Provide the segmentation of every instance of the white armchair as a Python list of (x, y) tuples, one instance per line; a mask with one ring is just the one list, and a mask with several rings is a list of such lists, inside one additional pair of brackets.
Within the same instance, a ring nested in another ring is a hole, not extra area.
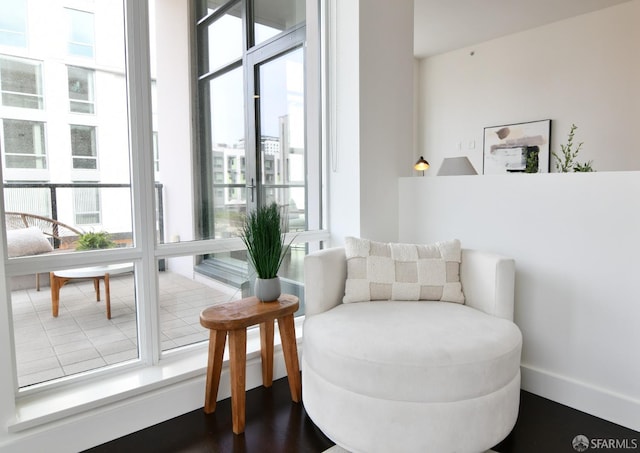
[(462, 249), (460, 269), (460, 278), (466, 304), (446, 302), (382, 301), (342, 303), (347, 275), (347, 262), (344, 248), (334, 248), (310, 254), (305, 258), (305, 313), (302, 366), (303, 400), (307, 412), (316, 425), (335, 443), (352, 452), (482, 452), (494, 446), (507, 436), (515, 424), (519, 408), (521, 333), (513, 321), (514, 261), (497, 255)]

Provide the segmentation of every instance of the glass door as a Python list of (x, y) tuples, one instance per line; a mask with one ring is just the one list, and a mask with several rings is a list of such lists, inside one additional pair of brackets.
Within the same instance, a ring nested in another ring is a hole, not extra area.
[[(258, 203), (265, 205), (275, 202), (280, 208), (286, 232), (304, 231), (306, 227), (306, 191), (305, 176), (306, 170), (304, 97), (305, 93), (304, 66), (304, 51), (302, 47), (298, 47), (256, 65), (255, 70), (256, 145), (259, 195)], [(284, 261), (279, 276), (297, 283), (302, 281), (302, 261), (304, 254), (304, 248), (299, 251), (294, 247)]]
[(260, 202), (264, 204), (277, 203), (281, 208), (287, 231), (300, 231), (305, 229), (304, 217), (306, 196), (305, 183), (304, 57), (303, 48), (297, 48), (257, 66), (256, 70), (258, 91), (256, 95), (257, 125), (257, 143), (259, 174), (259, 186), (261, 191)]
[[(246, 213), (259, 206), (276, 202), (280, 208), (287, 232), (305, 231), (307, 223), (306, 209), (305, 94), (305, 50), (306, 28), (293, 17), (277, 17), (253, 4), (231, 1), (199, 23), (200, 63), (200, 151), (196, 164), (199, 170), (201, 208), (198, 229), (201, 239), (223, 239), (239, 237)], [(243, 297), (251, 294), (253, 275), (247, 265), (245, 249), (204, 254), (196, 265), (197, 272), (241, 290)], [(275, 26), (271, 37), (256, 44), (254, 33), (249, 33), (245, 40), (248, 50), (227, 55), (221, 43), (242, 41), (242, 17), (266, 27), (262, 21)], [(293, 260), (293, 251), (282, 266), (281, 277), (302, 281), (302, 260)], [(239, 7), (244, 4), (249, 7), (243, 17)]]

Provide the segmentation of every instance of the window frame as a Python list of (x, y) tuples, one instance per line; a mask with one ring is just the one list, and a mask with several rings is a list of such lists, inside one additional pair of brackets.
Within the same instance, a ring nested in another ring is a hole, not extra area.
[[(82, 374), (70, 376), (20, 388), (17, 381), (16, 354), (12, 336), (11, 347), (13, 389), (17, 406), (30, 404), (33, 395), (41, 394), (44, 399), (72, 386), (87, 383), (99, 376), (105, 377), (138, 369), (143, 370), (151, 365), (157, 365), (160, 359), (158, 351), (159, 332), (151, 326), (158, 310), (153, 301), (157, 300), (155, 242), (155, 191), (153, 171), (153, 156), (149, 60), (150, 56), (148, 27), (141, 27), (139, 20), (148, 22), (147, 2), (143, 0), (122, 0), (124, 27), (123, 43), (126, 47), (124, 54), (126, 70), (124, 75), (127, 86), (139, 87), (127, 93), (127, 127), (131, 164), (131, 204), (134, 246), (76, 253), (45, 254), (6, 259), (7, 248), (5, 227), (0, 227), (1, 249), (5, 257), (0, 265), (0, 270), (5, 270), (1, 285), (10, 294), (9, 279), (14, 276), (47, 273), (52, 269), (60, 269), (122, 263), (134, 263), (139, 342), (139, 358), (98, 368)], [(13, 319), (9, 310), (6, 320), (10, 333)], [(4, 196), (0, 196), (0, 214), (4, 214)], [(46, 153), (46, 121), (31, 121), (44, 124), (45, 130), (45, 157)], [(67, 88), (63, 84), (59, 94), (67, 93)], [(18, 121), (11, 118), (5, 118), (0, 121)], [(36, 406), (39, 398), (33, 400)], [(89, 184), (84, 179), (81, 184)]]
[[(75, 171), (95, 171), (99, 169), (99, 165), (97, 145), (97, 127), (92, 125), (70, 124), (70, 145), (71, 151), (72, 169)], [(74, 139), (74, 128), (77, 130), (85, 129), (91, 131), (90, 142), (90, 155), (78, 154), (79, 149), (75, 145), (78, 143)], [(89, 168), (80, 166), (76, 166), (76, 162), (81, 160), (88, 161), (93, 161), (95, 164), (93, 168)]]
[[(43, 65), (42, 61), (5, 55), (0, 56), (0, 104), (4, 107), (17, 108), (35, 110), (44, 110), (45, 106), (44, 101), (43, 72)], [(2, 82), (5, 80), (5, 73), (2, 69), (1, 62), (14, 62), (26, 66), (30, 66), (34, 69), (33, 74), (35, 82), (34, 92), (25, 91), (12, 91), (5, 89), (6, 82)], [(35, 99), (38, 105), (37, 107), (24, 106), (5, 102), (5, 95), (20, 98)]]
[[(20, 5), (23, 13), (22, 22), (20, 29), (0, 28), (0, 37), (3, 35), (10, 36), (18, 36), (23, 39), (19, 39), (20, 44), (16, 44), (10, 43), (6, 41), (4, 42), (0, 39), (0, 46), (26, 48), (28, 44), (27, 25), (27, 0), (18, 0), (22, 3)], [(16, 5), (12, 4), (8, 9), (14, 13), (16, 10)], [(6, 16), (4, 11), (0, 9), (0, 16)]]
[[(132, 215), (134, 243), (132, 247), (94, 251), (87, 253), (32, 256), (9, 261), (5, 258), (0, 265), (0, 269), (5, 271), (5, 277), (0, 285), (2, 291), (9, 292), (8, 279), (13, 276), (47, 272), (53, 268), (79, 267), (126, 262), (134, 262), (138, 313), (139, 358), (129, 362), (97, 369), (84, 375), (49, 382), (34, 388), (21, 389), (17, 388), (15, 352), (12, 344), (5, 346), (11, 358), (9, 368), (14, 376), (13, 386), (16, 396), (16, 408), (35, 408), (45, 414), (40, 418), (36, 415), (11, 422), (12, 431), (29, 428), (97, 407), (95, 401), (100, 400), (104, 405), (113, 402), (113, 395), (108, 396), (103, 389), (96, 396), (84, 393), (83, 397), (87, 402), (69, 401), (70, 407), (59, 411), (54, 417), (49, 414), (55, 410), (44, 406), (37, 408), (40, 403), (69, 391), (80, 384), (90, 387), (97, 376), (103, 381), (136, 373), (146, 376), (144, 383), (138, 385), (135, 391), (127, 390), (127, 395), (138, 394), (183, 380), (202, 375), (202, 366), (190, 363), (188, 369), (177, 373), (172, 365), (180, 356), (187, 360), (196, 353), (200, 357), (206, 353), (206, 342), (167, 352), (160, 351), (160, 335), (154, 323), (158, 318), (158, 287), (156, 270), (159, 259), (202, 254), (204, 248), (211, 253), (243, 248), (238, 237), (227, 240), (202, 240), (190, 242), (161, 244), (156, 241), (153, 141), (150, 65), (150, 51), (148, 29), (148, 6), (146, 0), (123, 0), (125, 10), (126, 80), (128, 87), (128, 113), (129, 147), (131, 154)], [(329, 238), (328, 232), (318, 230), (289, 235), (288, 240), (296, 237), (296, 242), (322, 241)], [(2, 239), (0, 246), (6, 256), (6, 237), (4, 228), (0, 228)], [(0, 321), (12, 322), (9, 311), (0, 312)], [(4, 199), (0, 196), (0, 213), (4, 212)], [(168, 373), (158, 372), (166, 364)]]
[[(67, 78), (69, 86), (68, 94), (69, 100), (69, 112), (79, 114), (93, 115), (96, 114), (95, 107), (95, 69), (72, 65), (67, 65)], [(87, 87), (87, 99), (75, 99), (72, 97), (71, 82), (71, 71), (78, 71), (87, 76), (85, 80), (81, 81), (86, 83)], [(89, 111), (85, 111), (74, 107), (74, 105), (87, 105)]]
[[(42, 121), (27, 120), (11, 118), (0, 119), (2, 126), (2, 147), (4, 151), (3, 155), (4, 165), (7, 171), (38, 171), (47, 170), (49, 162), (47, 151), (47, 142), (46, 138), (47, 134), (46, 127), (46, 123)], [(10, 150), (11, 145), (8, 145), (7, 138), (7, 123), (28, 123), (41, 125), (41, 137), (40, 139), (42, 146), (39, 153), (34, 147), (33, 153), (17, 152)], [(35, 162), (42, 161), (43, 163), (42, 167), (34, 166), (22, 167), (9, 165), (9, 157), (33, 157)]]
[[(66, 42), (67, 46), (67, 55), (74, 57), (91, 59), (95, 59), (95, 21), (93, 12), (69, 7), (64, 7), (67, 18), (68, 32)], [(89, 42), (79, 41), (73, 39), (77, 33), (76, 28), (80, 24), (74, 19), (77, 17), (84, 14), (91, 18), (91, 29), (90, 31), (91, 37)], [(72, 50), (74, 48), (89, 49), (90, 51), (88, 55), (82, 52), (76, 52)]]

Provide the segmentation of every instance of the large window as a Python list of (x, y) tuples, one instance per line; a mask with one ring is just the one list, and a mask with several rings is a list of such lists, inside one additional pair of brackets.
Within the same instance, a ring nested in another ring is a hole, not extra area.
[(22, 47), (26, 47), (27, 43), (26, 32), (26, 16), (26, 0), (0, 0), (0, 45)]
[(0, 90), (2, 93), (2, 105), (8, 106), (37, 109), (43, 109), (42, 70), (41, 62), (22, 59), (8, 58), (0, 58)]
[(47, 168), (47, 164), (45, 142), (45, 125), (41, 122), (21, 120), (3, 119), (3, 128), (5, 164), (6, 168), (39, 169)]
[[(141, 272), (140, 253), (109, 260), (112, 265), (127, 264), (128, 272), (113, 276), (110, 286), (111, 319), (106, 316), (104, 286), (98, 296), (94, 282), (75, 277), (60, 288), (57, 311), (48, 285), (50, 273), (70, 268), (83, 269), (104, 265), (106, 249), (92, 250), (88, 259), (79, 238), (82, 232), (103, 232), (123, 251), (137, 251), (133, 233), (133, 197), (130, 161), (135, 153), (140, 160), (141, 150), (130, 151), (129, 137), (142, 133), (136, 129), (131, 135), (128, 120), (127, 78), (130, 70), (125, 61), (124, 3), (110, 0), (77, 0), (71, 3), (83, 10), (65, 9), (60, 1), (29, 0), (28, 23), (39, 25), (32, 47), (20, 50), (21, 58), (4, 56), (0, 60), (2, 103), (0, 111), (5, 210), (18, 213), (3, 218), (9, 244), (15, 244), (15, 235), (29, 225), (41, 230), (55, 252), (36, 255), (32, 248), (19, 249), (11, 254), (6, 270), (10, 290), (17, 384), (21, 388), (122, 364), (139, 357), (137, 296), (133, 275)], [(94, 23), (102, 30), (100, 45), (105, 54), (96, 55)], [(104, 80), (105, 96), (95, 97), (95, 80)], [(108, 159), (98, 162), (98, 150), (108, 151)], [(21, 267), (18, 258), (29, 261), (29, 265)], [(78, 56), (86, 61), (78, 66)], [(38, 292), (36, 282), (43, 287)]]
[[(14, 91), (40, 97), (35, 108), (0, 107), (2, 161), (5, 166), (2, 196), (9, 209), (72, 228), (55, 230), (64, 237), (50, 239), (54, 253), (5, 257), (0, 262), (8, 291), (9, 319), (0, 317), (1, 328), (13, 334), (11, 367), (15, 373), (18, 397), (83, 380), (108, 369), (110, 373), (161, 364), (167, 356), (206, 349), (207, 330), (200, 325), (198, 316), (203, 307), (251, 295), (252, 277), (238, 233), (247, 211), (272, 200), (280, 204), (295, 243), (282, 268), (284, 291), (302, 295), (302, 257), (325, 238), (320, 231), (320, 179), (321, 165), (319, 141), (308, 133), (319, 124), (308, 124), (306, 112), (319, 91), (308, 88), (305, 14), (280, 11), (288, 20), (261, 13), (261, 25), (273, 28), (268, 39), (260, 43), (254, 37), (252, 12), (257, 5), (248, 0), (225, 2), (149, 0), (148, 17), (145, 2), (134, 0), (73, 0), (71, 10), (49, 0), (29, 0), (30, 23), (46, 24), (39, 31), (42, 47), (20, 51), (32, 61), (40, 61), (38, 80), (31, 71), (30, 86), (46, 89)], [(40, 284), (47, 287), (49, 273), (74, 269), (79, 276), (84, 269), (107, 265), (126, 270), (110, 277), (111, 318), (106, 316), (104, 288), (97, 296), (95, 282), (72, 277), (59, 291), (59, 305), (55, 315), (50, 290), (36, 291), (33, 274), (41, 274)], [(80, 249), (79, 234), (104, 231), (114, 247), (85, 251)], [(149, 37), (136, 24), (149, 19)], [(29, 180), (34, 168), (47, 169)], [(194, 14), (187, 6), (193, 3), (202, 14)], [(1, 222), (3, 228), (23, 228)]]

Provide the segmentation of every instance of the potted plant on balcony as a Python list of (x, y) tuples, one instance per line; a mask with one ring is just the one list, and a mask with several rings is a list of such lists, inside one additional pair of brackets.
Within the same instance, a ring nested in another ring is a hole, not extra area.
[(116, 247), (115, 242), (111, 240), (110, 234), (105, 231), (93, 232), (94, 231), (81, 234), (78, 239), (76, 250), (88, 250), (99, 249), (112, 248)]
[(290, 248), (291, 242), (286, 243), (279, 207), (275, 202), (267, 206), (260, 207), (247, 215), (241, 233), (241, 238), (247, 249), (248, 260), (255, 270), (257, 275), (254, 290), (256, 297), (262, 301), (276, 301), (281, 294), (280, 283), (278, 272), (283, 260)]

